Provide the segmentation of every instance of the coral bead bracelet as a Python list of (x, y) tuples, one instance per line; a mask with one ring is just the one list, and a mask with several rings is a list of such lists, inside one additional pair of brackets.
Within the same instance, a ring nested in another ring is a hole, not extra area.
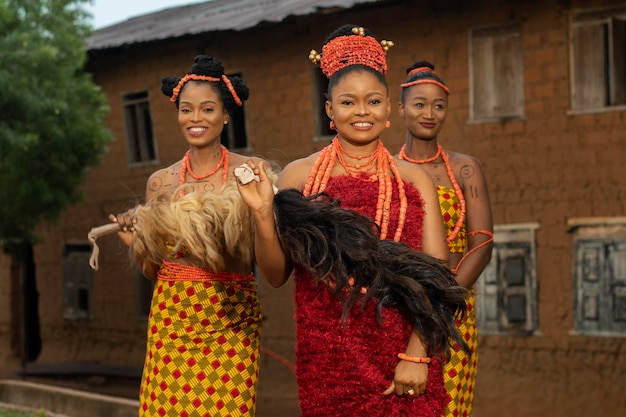
[(407, 355), (404, 353), (398, 353), (398, 358), (402, 360), (411, 362), (416, 363), (421, 363), (428, 364), (431, 362), (431, 358), (427, 357), (421, 358), (423, 357), (415, 357)]

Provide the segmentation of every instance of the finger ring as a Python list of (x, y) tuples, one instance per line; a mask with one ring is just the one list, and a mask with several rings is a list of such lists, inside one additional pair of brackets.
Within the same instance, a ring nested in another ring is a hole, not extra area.
[(412, 389), (411, 389), (407, 391), (406, 394), (411, 396), (415, 394), (415, 391)]

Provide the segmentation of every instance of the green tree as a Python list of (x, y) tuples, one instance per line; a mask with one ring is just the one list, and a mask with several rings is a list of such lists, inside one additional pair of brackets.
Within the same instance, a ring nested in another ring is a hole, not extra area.
[(20, 355), (23, 361), (34, 360), (39, 353), (40, 347), (36, 277), (32, 245), (37, 242), (36, 228), (42, 221), (55, 222), (62, 211), (81, 197), (78, 187), (84, 179), (86, 168), (98, 164), (112, 135), (103, 122), (108, 111), (106, 97), (84, 69), (87, 58), (85, 39), (92, 31), (89, 15), (83, 6), (91, 0), (0, 0), (0, 124), (0, 245), (12, 258), (13, 265), (10, 286), (21, 290), (23, 296), (19, 302), (24, 313), (21, 317), (24, 338)]
[(98, 164), (111, 137), (110, 131), (104, 126), (104, 119), (108, 111), (105, 95), (83, 69), (87, 58), (85, 39), (92, 31), (88, 13), (82, 7), (91, 0), (0, 0), (0, 119), (0, 239), (6, 252), (19, 251), (23, 243), (35, 242), (34, 229), (42, 220), (54, 222), (66, 207), (80, 198), (78, 187), (84, 179), (85, 169)]

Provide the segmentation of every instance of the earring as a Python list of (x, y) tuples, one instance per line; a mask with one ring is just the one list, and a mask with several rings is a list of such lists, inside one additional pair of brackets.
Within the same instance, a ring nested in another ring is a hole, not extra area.
[(224, 121), (224, 125), (227, 125), (228, 123), (228, 121)]
[(387, 119), (385, 127), (388, 128), (390, 128), (391, 124), (392, 123), (388, 120)]
[(336, 126), (334, 120), (331, 120), (330, 123), (330, 129), (332, 130), (336, 130)]

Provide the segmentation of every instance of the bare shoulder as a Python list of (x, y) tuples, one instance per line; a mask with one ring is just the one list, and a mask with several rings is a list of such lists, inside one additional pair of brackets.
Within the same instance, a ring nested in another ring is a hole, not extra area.
[(418, 165), (396, 157), (394, 157), (394, 161), (399, 172), (403, 179), (407, 182), (413, 183), (418, 189), (422, 185), (424, 181), (428, 181), (432, 183), (432, 180), (426, 171), (422, 167)]
[(297, 159), (287, 164), (282, 171), (278, 183), (278, 187), (281, 189), (290, 188), (294, 188), (298, 190), (303, 190), (312, 168), (320, 153), (318, 152), (303, 158)]
[(451, 163), (456, 165), (461, 164), (476, 164), (480, 165), (480, 160), (474, 156), (454, 151), (446, 150), (446, 153)]
[(151, 174), (146, 185), (146, 198), (148, 198), (152, 195), (175, 189), (178, 186), (181, 161), (178, 161), (173, 164), (165, 168), (160, 169)]
[(476, 175), (483, 176), (483, 172), (482, 165), (479, 159), (471, 155), (465, 154), (458, 152), (445, 150), (455, 173), (457, 175), (462, 179), (468, 179)]

